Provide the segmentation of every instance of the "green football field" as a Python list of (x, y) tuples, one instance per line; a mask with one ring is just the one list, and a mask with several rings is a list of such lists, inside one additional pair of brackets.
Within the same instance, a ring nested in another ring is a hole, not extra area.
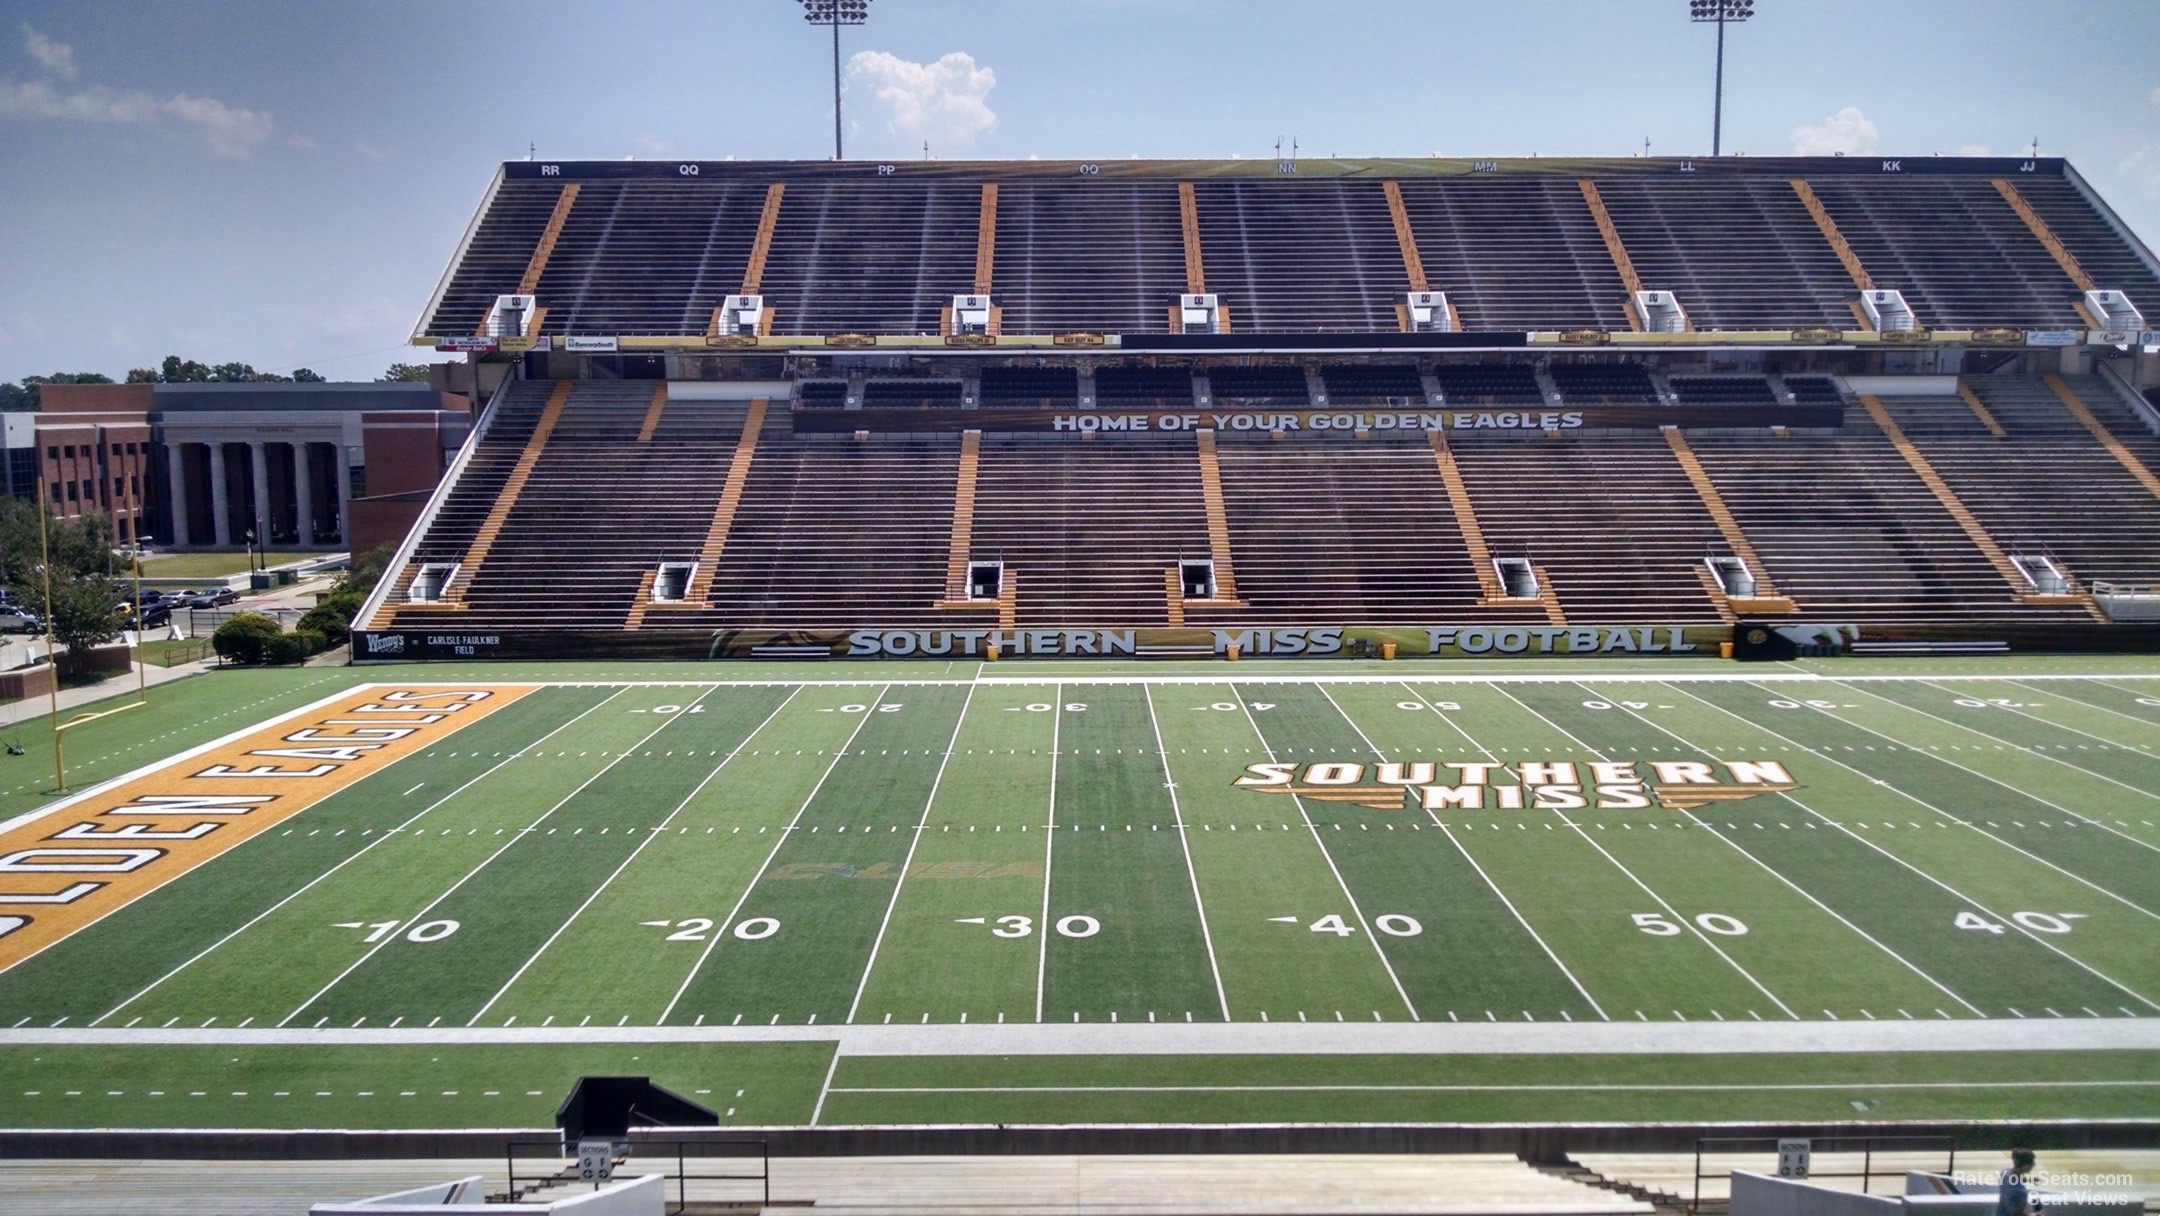
[[(153, 691), (153, 708), (88, 727), (68, 745), (79, 782), (112, 778), (365, 683), (539, 685), (0, 972), (0, 1125), (16, 1127), (540, 1127), (580, 1072), (644, 1072), (742, 1125), (2154, 1117), (2160, 1114), (2160, 663), (2110, 658), (1747, 666), (1703, 660), (1590, 663), (960, 664), (457, 667), (214, 674)], [(0, 773), (0, 816), (32, 811), (53, 798), (36, 749)]]

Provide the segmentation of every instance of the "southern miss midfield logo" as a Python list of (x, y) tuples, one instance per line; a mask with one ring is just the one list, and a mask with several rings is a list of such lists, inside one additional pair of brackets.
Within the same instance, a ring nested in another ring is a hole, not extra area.
[(1262, 794), (1291, 795), (1322, 802), (1343, 802), (1381, 810), (1401, 810), (1413, 804), (1424, 810), (1621, 810), (1658, 808), (1684, 810), (1800, 789), (1780, 762), (1735, 760), (1718, 762), (1667, 761), (1551, 762), (1382, 762), (1370, 765), (1355, 763), (1255, 763), (1233, 782), (1238, 786)]

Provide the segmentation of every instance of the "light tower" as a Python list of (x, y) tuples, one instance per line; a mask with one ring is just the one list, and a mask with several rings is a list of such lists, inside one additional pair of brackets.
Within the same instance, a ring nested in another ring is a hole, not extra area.
[(813, 25), (829, 25), (832, 29), (835, 142), (834, 160), (842, 160), (840, 29), (843, 25), (860, 25), (866, 22), (870, 0), (802, 0), (805, 21)]
[(1754, 0), (1689, 0), (1691, 20), (1698, 23), (1715, 23), (1717, 28), (1716, 72), (1714, 90), (1713, 131), (1713, 157), (1720, 155), (1721, 149), (1722, 71), (1725, 24), (1747, 21), (1753, 14)]

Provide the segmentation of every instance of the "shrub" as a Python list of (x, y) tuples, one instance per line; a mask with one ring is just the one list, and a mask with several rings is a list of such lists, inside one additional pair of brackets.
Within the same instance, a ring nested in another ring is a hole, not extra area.
[(277, 622), (265, 614), (253, 612), (237, 613), (217, 627), (212, 637), (212, 646), (222, 659), (251, 664), (264, 662), (270, 641), (284, 636)]
[(360, 606), (360, 599), (336, 595), (325, 598), (301, 617), (297, 629), (318, 634), (324, 638), (326, 645), (341, 645), (348, 637), (350, 621)]
[(262, 651), (262, 662), (273, 665), (284, 665), (302, 662), (314, 651), (322, 640), (322, 635), (310, 632), (280, 633), (266, 639)]

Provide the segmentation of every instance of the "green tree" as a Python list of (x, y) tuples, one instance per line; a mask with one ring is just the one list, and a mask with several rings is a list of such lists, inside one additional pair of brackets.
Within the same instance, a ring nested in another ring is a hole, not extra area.
[[(117, 638), (125, 622), (117, 608), (118, 588), (101, 574), (85, 575), (56, 568), (51, 589), (50, 631), (55, 644), (66, 649), (61, 665), (63, 672), (73, 675), (87, 670), (89, 649)], [(34, 609), (44, 607), (43, 572), (33, 572), (31, 585), (24, 588), (22, 593)]]
[(326, 383), (326, 378), (309, 368), (302, 367), (295, 369), (290, 378), (293, 383)]
[(40, 387), (47, 384), (111, 384), (111, 377), (95, 372), (57, 373), (24, 377), (19, 384), (0, 384), (0, 412), (36, 411), (40, 408)]
[(429, 382), (433, 364), (400, 362), (391, 364), (380, 377), (376, 378), (378, 383), (395, 383)]

